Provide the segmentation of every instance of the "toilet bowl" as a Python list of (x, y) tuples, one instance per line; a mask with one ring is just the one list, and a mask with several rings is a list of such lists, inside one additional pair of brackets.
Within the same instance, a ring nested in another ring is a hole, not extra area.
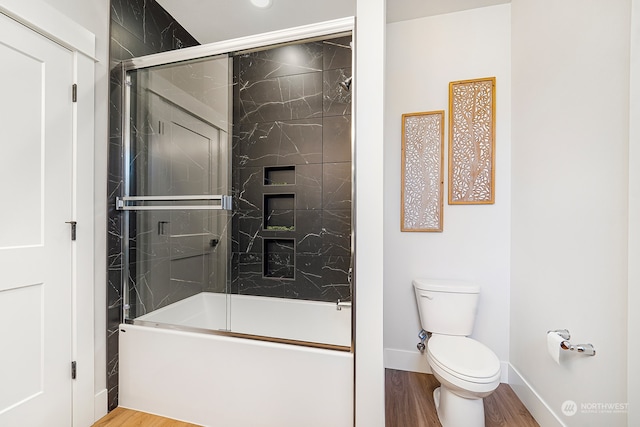
[(423, 329), (431, 334), (426, 346), (427, 360), (432, 372), (441, 385), (433, 392), (439, 419), (443, 427), (484, 427), (484, 413), (483, 398), (491, 394), (500, 384), (500, 362), (496, 355), (485, 345), (469, 337), (472, 331), (480, 288), (474, 284), (436, 280), (422, 279), (413, 281)]
[(441, 335), (432, 335), (428, 342), (427, 349), (427, 360), (432, 372), (441, 385), (434, 392), (434, 398), (439, 418), (443, 427), (453, 427), (457, 426), (476, 427), (484, 427), (484, 413), (483, 398), (491, 394), (498, 386), (500, 382), (500, 363), (496, 355), (489, 349), (479, 342), (469, 338)]

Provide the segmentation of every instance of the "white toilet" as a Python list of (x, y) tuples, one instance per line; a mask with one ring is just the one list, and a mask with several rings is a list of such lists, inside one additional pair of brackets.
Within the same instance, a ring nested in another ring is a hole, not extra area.
[(483, 398), (491, 394), (500, 384), (500, 363), (498, 358), (488, 347), (469, 337), (473, 329), (480, 287), (472, 283), (429, 279), (417, 279), (413, 281), (422, 327), (425, 331), (432, 333), (427, 342), (427, 360), (432, 372), (441, 384), (433, 393), (439, 419), (443, 427), (485, 427)]

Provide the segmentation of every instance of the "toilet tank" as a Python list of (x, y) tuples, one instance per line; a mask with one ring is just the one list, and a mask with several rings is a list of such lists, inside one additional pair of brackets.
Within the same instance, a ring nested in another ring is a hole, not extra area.
[(432, 279), (414, 279), (413, 283), (422, 327), (425, 331), (438, 334), (465, 336), (471, 335), (473, 329), (479, 296), (480, 287), (474, 283), (460, 281)]

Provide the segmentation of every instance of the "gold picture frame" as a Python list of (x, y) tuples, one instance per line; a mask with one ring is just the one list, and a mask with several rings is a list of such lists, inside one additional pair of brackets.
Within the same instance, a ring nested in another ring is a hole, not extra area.
[(455, 81), (449, 83), (449, 157), (448, 204), (493, 204), (495, 200), (495, 97), (496, 81), (495, 77)]
[(441, 232), (443, 228), (444, 144), (444, 110), (402, 114), (402, 121), (401, 220), (401, 231), (419, 232)]

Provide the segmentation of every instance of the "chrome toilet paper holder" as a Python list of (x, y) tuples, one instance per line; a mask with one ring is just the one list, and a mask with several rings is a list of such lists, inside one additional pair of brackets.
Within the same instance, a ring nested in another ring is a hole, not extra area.
[(594, 347), (591, 343), (583, 344), (577, 344), (575, 345), (570, 343), (570, 334), (569, 330), (565, 329), (558, 329), (556, 330), (548, 331), (548, 333), (553, 332), (557, 334), (563, 338), (563, 340), (560, 344), (561, 349), (571, 351), (590, 356), (595, 356), (596, 352)]

